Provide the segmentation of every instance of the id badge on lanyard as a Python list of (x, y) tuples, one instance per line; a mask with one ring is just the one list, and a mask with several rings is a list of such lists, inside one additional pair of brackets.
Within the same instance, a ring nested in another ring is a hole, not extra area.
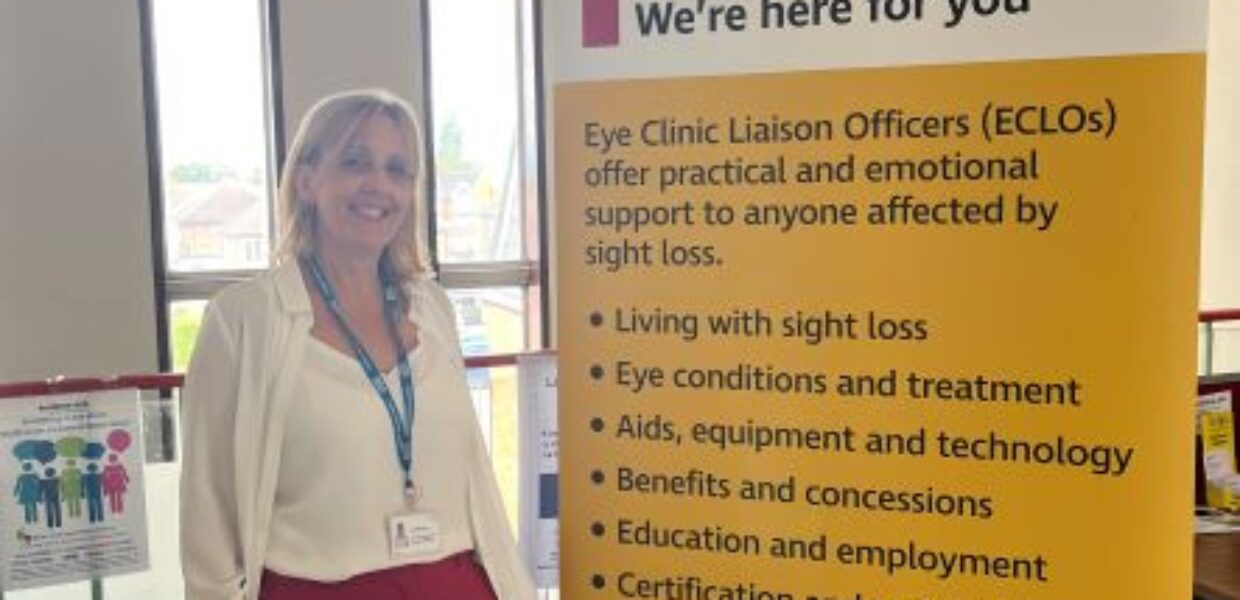
[(337, 296), (316, 257), (312, 255), (306, 259), (314, 281), (324, 302), (348, 341), (360, 366), (383, 404), (391, 422), (395, 449), (403, 474), (403, 488), (406, 510), (387, 518), (387, 526), (390, 552), (393, 558), (415, 557), (433, 553), (439, 550), (441, 542), (440, 523), (432, 513), (414, 509), (420, 498), (420, 490), (414, 485), (412, 470), (414, 400), (411, 369), (397, 330), (397, 319), (399, 304), (394, 286), (389, 282), (384, 283), (384, 313), (399, 365), (404, 415), (393, 397), (377, 366), (344, 317)]
[(424, 556), (438, 552), (441, 547), (441, 533), (439, 520), (430, 512), (420, 511), (392, 515), (388, 520), (388, 533), (390, 553), (394, 559)]

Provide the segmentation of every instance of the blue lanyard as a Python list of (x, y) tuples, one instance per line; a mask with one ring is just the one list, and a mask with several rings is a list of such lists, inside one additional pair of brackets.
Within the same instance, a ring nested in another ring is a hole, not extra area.
[(403, 402), (404, 416), (398, 407), (388, 386), (375, 363), (345, 319), (339, 301), (316, 256), (311, 255), (306, 261), (319, 292), (327, 307), (344, 334), (359, 364), (383, 403), (391, 422), (397, 457), (404, 475), (404, 491), (407, 498), (413, 499), (415, 495), (412, 468), (412, 435), (415, 403), (411, 369), (397, 330), (397, 320), (400, 310), (396, 289), (390, 282), (384, 282), (384, 292), (385, 316), (392, 342), (396, 351)]

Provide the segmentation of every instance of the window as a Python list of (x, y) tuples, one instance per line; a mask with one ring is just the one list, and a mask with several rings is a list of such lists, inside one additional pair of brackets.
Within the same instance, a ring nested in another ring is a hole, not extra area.
[(258, 3), (253, 0), (152, 0), (152, 12), (161, 153), (166, 265), (171, 273), (251, 269), (266, 267), (270, 237), (270, 193), (263, 74), (262, 21)]
[(271, 248), (273, 180), (266, 78), (266, 3), (253, 0), (148, 0), (157, 105), (161, 176), (165, 274), (163, 284), (168, 306), (169, 353), (173, 370), (183, 371), (188, 364), (205, 301), (219, 288), (267, 266)]
[[(540, 298), (532, 276), (536, 272), (537, 198), (533, 103), (531, 3), (519, 0), (427, 0), (431, 137), (434, 154), (435, 243), (442, 277), (456, 310), (462, 349), (466, 356), (515, 353), (538, 347), (542, 319)], [(519, 460), (516, 368), (472, 369), (467, 378), (512, 524), (518, 524)]]
[(434, 121), (435, 177), (435, 201), (438, 218), (437, 243), (442, 263), (489, 262), (524, 259), (521, 224), (523, 210), (520, 88), (517, 3), (512, 0), (477, 0), (472, 2), (430, 0), (431, 113)]
[(190, 300), (188, 301), (175, 301), (170, 303), (169, 318), (169, 332), (171, 343), (171, 357), (174, 372), (184, 372), (188, 366), (189, 360), (199, 329), (206, 305), (206, 300)]
[[(427, 0), (429, 79), (430, 144), (434, 152), (434, 248), (444, 286), (462, 291), (454, 296), (462, 323), (462, 349), (468, 354), (519, 352), (538, 345), (542, 317), (536, 280), (536, 182), (534, 157), (529, 3), (516, 0), (486, 0), (487, 19), (469, 19), (481, 6), (447, 0)], [(170, 352), (174, 369), (183, 370), (188, 363), (204, 300), (228, 283), (246, 278), (267, 266), (271, 250), (274, 182), (264, 60), (265, 3), (252, 0), (152, 0), (162, 170), (166, 277), (164, 286), (169, 303)], [(489, 321), (484, 328), (461, 317), (486, 306)]]
[[(507, 294), (507, 313), (490, 313), (495, 323), (486, 330), (519, 331), (519, 336), (484, 342), (490, 353), (519, 351), (537, 346), (541, 321), (538, 297), (530, 292), (537, 259), (537, 196), (534, 130), (530, 3), (517, 0), (480, 0), (466, 3), (452, 0), (427, 0), (428, 9), (431, 137), (434, 153), (435, 243), (445, 284), (450, 287), (494, 289), (507, 286), (508, 291), (457, 297), (458, 310), (470, 311), (466, 303), (489, 300), (493, 308), (501, 294)], [(466, 353), (479, 346), (477, 339), (463, 341)]]

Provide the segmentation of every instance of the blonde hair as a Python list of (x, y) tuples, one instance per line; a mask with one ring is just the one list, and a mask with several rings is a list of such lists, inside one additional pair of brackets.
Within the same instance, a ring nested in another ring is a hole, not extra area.
[(325, 97), (312, 107), (300, 124), (286, 158), (277, 193), (277, 223), (280, 237), (274, 260), (276, 264), (301, 259), (314, 252), (315, 213), (312, 205), (298, 197), (295, 182), (299, 168), (316, 166), (328, 155), (344, 146), (365, 119), (374, 115), (381, 115), (391, 119), (401, 131), (408, 145), (414, 170), (410, 216), (384, 251), (379, 268), (404, 291), (407, 283), (433, 277), (426, 237), (427, 221), (424, 189), (427, 165), (421, 128), (414, 110), (408, 103), (388, 91), (380, 89), (363, 89), (348, 91)]

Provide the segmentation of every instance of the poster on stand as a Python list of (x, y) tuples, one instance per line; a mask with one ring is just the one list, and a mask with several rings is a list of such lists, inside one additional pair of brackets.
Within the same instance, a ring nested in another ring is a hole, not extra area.
[(4, 535), (0, 537), (0, 590), (7, 591), (61, 584), (145, 570), (149, 567), (140, 406), (137, 390), (110, 391), (15, 398), (0, 400), (0, 480), (9, 492), (0, 507)]
[(559, 492), (556, 359), (554, 355), (522, 355), (517, 362), (522, 420), (520, 439), (531, 441), (522, 447), (523, 457), (522, 464), (535, 470), (533, 476), (522, 477), (522, 512), (520, 522), (522, 551), (533, 572), (535, 584), (539, 589), (554, 589), (559, 587)]

